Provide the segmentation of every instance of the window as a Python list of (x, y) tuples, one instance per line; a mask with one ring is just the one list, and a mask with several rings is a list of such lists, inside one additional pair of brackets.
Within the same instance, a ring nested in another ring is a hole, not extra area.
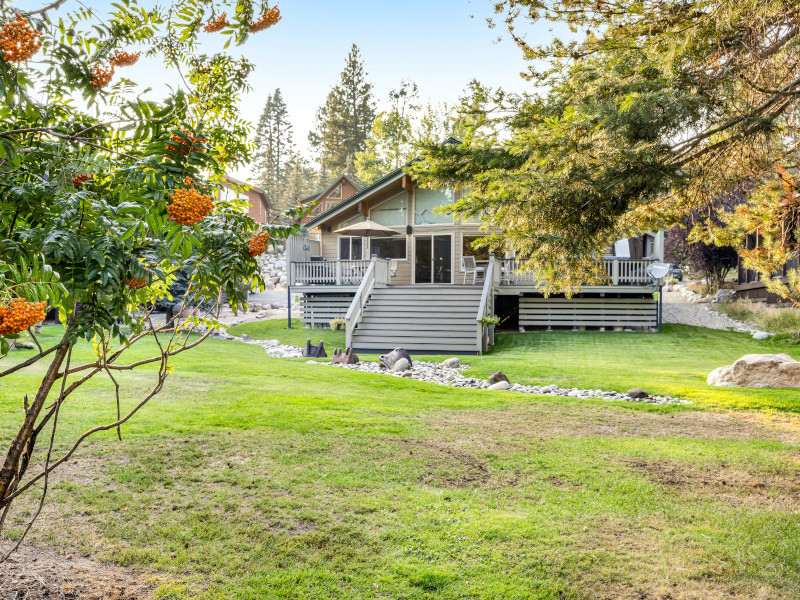
[(390, 227), (397, 226), (407, 226), (407, 193), (404, 192), (371, 209), (370, 212), (371, 220), (379, 224)]
[(371, 255), (376, 255), (380, 258), (387, 259), (406, 259), (406, 249), (407, 245), (405, 236), (400, 237), (380, 238), (370, 238)]
[(346, 227), (366, 220), (366, 218), (363, 214), (359, 213), (353, 217), (345, 221), (341, 222), (339, 226), (333, 229), (338, 229)]
[(462, 235), (462, 256), (474, 256), (476, 260), (489, 260), (490, 249), (484, 247), (476, 248), (472, 246), (472, 242), (485, 236), (478, 235), (476, 236)]
[(343, 236), (339, 238), (339, 259), (344, 260), (363, 260), (363, 239), (360, 237), (353, 237)]
[(336, 199), (341, 199), (342, 197), (342, 185), (341, 183), (327, 195), (327, 198)]
[(453, 215), (440, 213), (436, 210), (440, 207), (452, 204), (454, 200), (454, 193), (452, 189), (427, 189), (417, 188), (415, 191), (415, 225), (453, 223)]

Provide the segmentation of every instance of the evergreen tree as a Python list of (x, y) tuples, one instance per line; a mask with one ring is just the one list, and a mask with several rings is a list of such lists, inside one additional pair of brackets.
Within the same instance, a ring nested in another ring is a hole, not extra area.
[(299, 200), (307, 197), (314, 193), (319, 191), (323, 186), (320, 180), (318, 171), (304, 158), (298, 153), (294, 153), (287, 162), (286, 169), (286, 174), (283, 189), (283, 196), (288, 203), (294, 204)]
[(369, 136), (375, 116), (375, 107), (372, 92), (372, 84), (367, 81), (363, 62), (358, 48), (354, 43), (348, 56), (339, 82), (330, 92), (325, 103), (318, 111), (316, 117), (316, 129), (309, 134), (309, 142), (318, 155), (318, 160), (323, 178), (327, 179), (345, 171), (348, 164), (348, 160), (352, 161), (356, 153), (364, 150), (366, 140)]
[(253, 170), (256, 177), (257, 185), (266, 191), (272, 205), (276, 210), (281, 211), (288, 207), (293, 198), (287, 196), (284, 190), (286, 182), (288, 163), (295, 154), (292, 136), (292, 126), (288, 120), (288, 110), (279, 88), (272, 95), (268, 97), (261, 116), (257, 125), (255, 142), (257, 147), (256, 157), (253, 163)]

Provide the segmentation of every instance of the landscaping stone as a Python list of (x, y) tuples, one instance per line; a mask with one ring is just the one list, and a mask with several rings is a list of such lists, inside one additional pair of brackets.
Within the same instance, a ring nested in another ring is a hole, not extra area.
[(736, 299), (736, 295), (734, 291), (727, 289), (719, 289), (715, 295), (715, 301), (721, 303), (733, 301)]
[(399, 372), (406, 371), (411, 367), (409, 360), (405, 358), (400, 358), (391, 367), (392, 371)]
[[(587, 390), (576, 388), (562, 388), (554, 384), (543, 386), (529, 386), (516, 383), (512, 384), (502, 380), (491, 384), (487, 380), (466, 376), (460, 373), (470, 367), (463, 365), (452, 369), (439, 362), (415, 361), (408, 369), (400, 372), (388, 369), (380, 362), (360, 362), (354, 365), (338, 364), (331, 365), (336, 367), (397, 377), (401, 377), (458, 388), (506, 390), (512, 392), (565, 397), (581, 400), (594, 400), (636, 402), (663, 405), (675, 405), (692, 404), (692, 401), (664, 396), (648, 396), (644, 398), (633, 398), (624, 393), (595, 389)], [(309, 360), (309, 364), (325, 364)]]
[(445, 359), (442, 363), (445, 367), (452, 368), (457, 368), (461, 366), (460, 360), (456, 357)]
[(748, 354), (737, 360), (731, 365), (720, 367), (712, 371), (707, 378), (707, 383), (714, 386), (733, 387), (776, 388), (800, 388), (800, 363), (786, 354)]
[(510, 382), (501, 380), (496, 383), (489, 385), (487, 389), (489, 390), (500, 391), (507, 390), (510, 386)]
[(752, 333), (752, 338), (758, 340), (762, 340), (771, 338), (771, 334), (767, 332), (761, 331), (756, 331)]
[(508, 377), (504, 373), (500, 372), (496, 372), (489, 377), (488, 381), (489, 385), (493, 385), (496, 383), (503, 381), (510, 383)]
[(380, 363), (384, 365), (384, 368), (391, 369), (396, 362), (402, 358), (407, 359), (409, 366), (414, 365), (407, 350), (401, 347), (397, 347), (388, 354), (380, 356)]
[(634, 388), (627, 391), (627, 395), (633, 398), (640, 399), (649, 397), (649, 395), (646, 391), (639, 388)]

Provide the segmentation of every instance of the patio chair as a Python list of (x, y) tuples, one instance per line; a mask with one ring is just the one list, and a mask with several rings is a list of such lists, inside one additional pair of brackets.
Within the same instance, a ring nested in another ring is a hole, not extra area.
[(485, 277), (485, 268), (476, 266), (475, 257), (464, 255), (461, 260), (461, 270), (464, 274), (464, 283), (466, 286), (467, 278), (471, 273), (473, 279), (472, 284), (475, 285), (477, 281), (477, 277), (480, 273), (481, 277)]

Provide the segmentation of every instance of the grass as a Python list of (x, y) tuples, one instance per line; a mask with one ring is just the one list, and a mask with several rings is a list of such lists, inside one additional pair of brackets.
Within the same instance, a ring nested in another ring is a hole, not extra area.
[(800, 332), (800, 312), (797, 308), (769, 306), (764, 303), (758, 303), (742, 300), (715, 305), (715, 309), (737, 320), (755, 324), (765, 331), (778, 334), (790, 334)]
[[(157, 599), (354, 598), (442, 599), (687, 598), (800, 598), (800, 516), (797, 511), (799, 465), (797, 435), (785, 429), (798, 424), (800, 390), (715, 390), (704, 384), (704, 372), (748, 352), (775, 351), (779, 344), (730, 333), (671, 326), (664, 334), (598, 333), (502, 334), (492, 354), (462, 358), (477, 376), (501, 369), (514, 381), (549, 382), (612, 389), (635, 387), (697, 399), (694, 409), (573, 400), (461, 389), (306, 364), (304, 359), (272, 359), (256, 346), (213, 340), (175, 360), (175, 372), (161, 395), (124, 429), (121, 443), (110, 432), (90, 441), (55, 484), (47, 511), (34, 533), (37, 542), (89, 552), (157, 579)], [(88, 426), (108, 420), (115, 412), (111, 385), (99, 379), (64, 404), (59, 448)], [(7, 440), (19, 418), (22, 394), (36, 385), (43, 369), (38, 365), (0, 387), (0, 436)], [(285, 331), (285, 323), (272, 321), (240, 326), (232, 332), (304, 343), (308, 330)], [(123, 404), (129, 407), (143, 392), (153, 373), (125, 374)], [(314, 330), (312, 340), (339, 346), (338, 333)], [(91, 348), (80, 344), (76, 359), (90, 357)], [(16, 528), (24, 515), (12, 514)]]

